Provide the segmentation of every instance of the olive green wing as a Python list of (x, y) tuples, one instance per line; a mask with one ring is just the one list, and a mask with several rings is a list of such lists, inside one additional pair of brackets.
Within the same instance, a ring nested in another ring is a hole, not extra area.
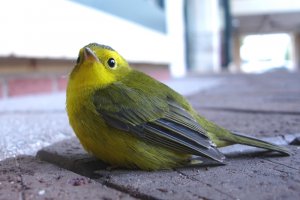
[(142, 140), (184, 153), (208, 157), (221, 163), (224, 157), (215, 147), (206, 135), (204, 131), (194, 118), (171, 97), (164, 93), (157, 92), (149, 87), (129, 87), (121, 82), (117, 82), (112, 84), (104, 89), (100, 89), (95, 92), (93, 101), (97, 111), (109, 126), (122, 130), (134, 135)]

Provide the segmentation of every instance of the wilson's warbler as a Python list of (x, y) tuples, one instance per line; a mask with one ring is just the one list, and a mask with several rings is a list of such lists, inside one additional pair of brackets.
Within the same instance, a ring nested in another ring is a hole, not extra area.
[(207, 120), (195, 111), (185, 98), (167, 86), (143, 73), (132, 69), (124, 58), (109, 46), (91, 43), (80, 50), (76, 65), (70, 75), (67, 90), (67, 111), (70, 123), (81, 143), (86, 150), (105, 162), (114, 166), (147, 170), (167, 169), (186, 165), (192, 162), (191, 155), (199, 156), (204, 159), (211, 159), (219, 163), (223, 163), (224, 157), (215, 146), (220, 147), (238, 143), (249, 145), (276, 151), (289, 156), (288, 150), (264, 141), (233, 133)]

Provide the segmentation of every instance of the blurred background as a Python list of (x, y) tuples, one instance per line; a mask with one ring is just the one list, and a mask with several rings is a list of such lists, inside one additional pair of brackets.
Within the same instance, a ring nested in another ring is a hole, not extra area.
[(111, 46), (124, 56), (134, 67), (149, 74), (158, 79), (164, 81), (174, 78), (182, 78), (191, 74), (216, 73), (260, 73), (277, 70), (292, 71), (299, 70), (300, 62), (300, 0), (147, 0), (25, 0), (11, 0), (9, 1), (0, 1), (0, 98), (4, 99), (26, 95), (50, 93), (64, 91), (66, 87), (68, 74), (74, 65), (79, 49), (91, 42), (95, 42)]

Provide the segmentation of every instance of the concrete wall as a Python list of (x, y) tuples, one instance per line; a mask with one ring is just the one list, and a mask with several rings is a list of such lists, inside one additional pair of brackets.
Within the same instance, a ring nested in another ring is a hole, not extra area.
[(300, 1), (298, 0), (231, 0), (232, 8), (232, 14), (236, 16), (255, 15), (267, 14), (282, 13), (299, 12), (300, 8)]

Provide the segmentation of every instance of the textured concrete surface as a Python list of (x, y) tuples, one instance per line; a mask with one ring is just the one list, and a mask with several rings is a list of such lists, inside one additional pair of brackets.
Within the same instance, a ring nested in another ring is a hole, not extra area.
[(19, 156), (17, 157), (4, 160), (0, 162), (0, 199), (14, 200), (15, 199), (25, 200), (36, 199), (103, 199), (134, 199), (127, 194), (107, 187), (91, 179), (60, 168), (52, 164), (38, 160), (31, 156)]
[(218, 87), (210, 88), (200, 91), (196, 94), (189, 97), (189, 99), (196, 108), (216, 109), (222, 111), (240, 112), (256, 114), (257, 113), (276, 114), (274, 113), (285, 114), (300, 115), (300, 73), (271, 73), (269, 74), (247, 75), (239, 75), (237, 76), (233, 74), (227, 75), (223, 75), (222, 78), (226, 80), (221, 83)]
[(235, 112), (224, 111), (220, 110), (202, 109), (197, 110), (208, 119), (230, 130), (247, 134), (259, 137), (264, 137), (269, 136), (269, 137), (295, 133), (300, 132), (300, 114), (298, 115), (280, 114), (276, 113), (272, 114), (259, 113)]
[(129, 188), (133, 192), (138, 192), (152, 195), (150, 197), (166, 199), (297, 199), (300, 195), (299, 186), (300, 188), (299, 177), (299, 158), (294, 158), (292, 162), (288, 162), (289, 158), (272, 159), (254, 158), (253, 157), (247, 158), (232, 158), (226, 166), (216, 167), (182, 169), (178, 169), (174, 171), (150, 173), (142, 172), (136, 173), (120, 172), (110, 173), (106, 180), (112, 185), (119, 185), (124, 188)]
[(53, 143), (73, 136), (73, 133), (71, 129), (68, 124), (68, 120), (66, 114), (62, 112), (4, 112), (0, 113), (0, 160), (11, 157), (24, 154), (29, 155), (35, 155), (38, 150)]
[(72, 137), (74, 138), (64, 140), (53, 144), (49, 146), (44, 148), (37, 152), (37, 158), (46, 161), (75, 172), (80, 174), (85, 175), (90, 177), (95, 176), (94, 171), (100, 169), (106, 169), (108, 166), (104, 163), (90, 155), (85, 152), (76, 137)]
[[(298, 199), (300, 195), (300, 152), (299, 139), (295, 138), (300, 136), (300, 74), (273, 73), (260, 75), (230, 75), (212, 76), (195, 82), (191, 81), (185, 82), (187, 88), (202, 81), (215, 80), (195, 90), (189, 90), (197, 93), (188, 97), (197, 110), (209, 119), (231, 130), (267, 139), (285, 146), (292, 141), (294, 145), (288, 145), (294, 155), (287, 157), (282, 157), (277, 154), (263, 153), (257, 149), (236, 146), (220, 149), (227, 155), (227, 166), (201, 166), (154, 172), (148, 172), (119, 169), (109, 169), (107, 165), (87, 154), (80, 145), (69, 126), (64, 109), (64, 94), (58, 96), (17, 99), (0, 103), (0, 199), (126, 199), (134, 198), (145, 199)], [(37, 156), (33, 157), (37, 151)]]
[(300, 132), (300, 73), (272, 73), (270, 74), (248, 75), (223, 75), (222, 77), (225, 81), (217, 87), (200, 91), (196, 94), (189, 96), (188, 98), (197, 111), (211, 120), (231, 130), (242, 132), (260, 137), (269, 136), (289, 134), (297, 132)]

